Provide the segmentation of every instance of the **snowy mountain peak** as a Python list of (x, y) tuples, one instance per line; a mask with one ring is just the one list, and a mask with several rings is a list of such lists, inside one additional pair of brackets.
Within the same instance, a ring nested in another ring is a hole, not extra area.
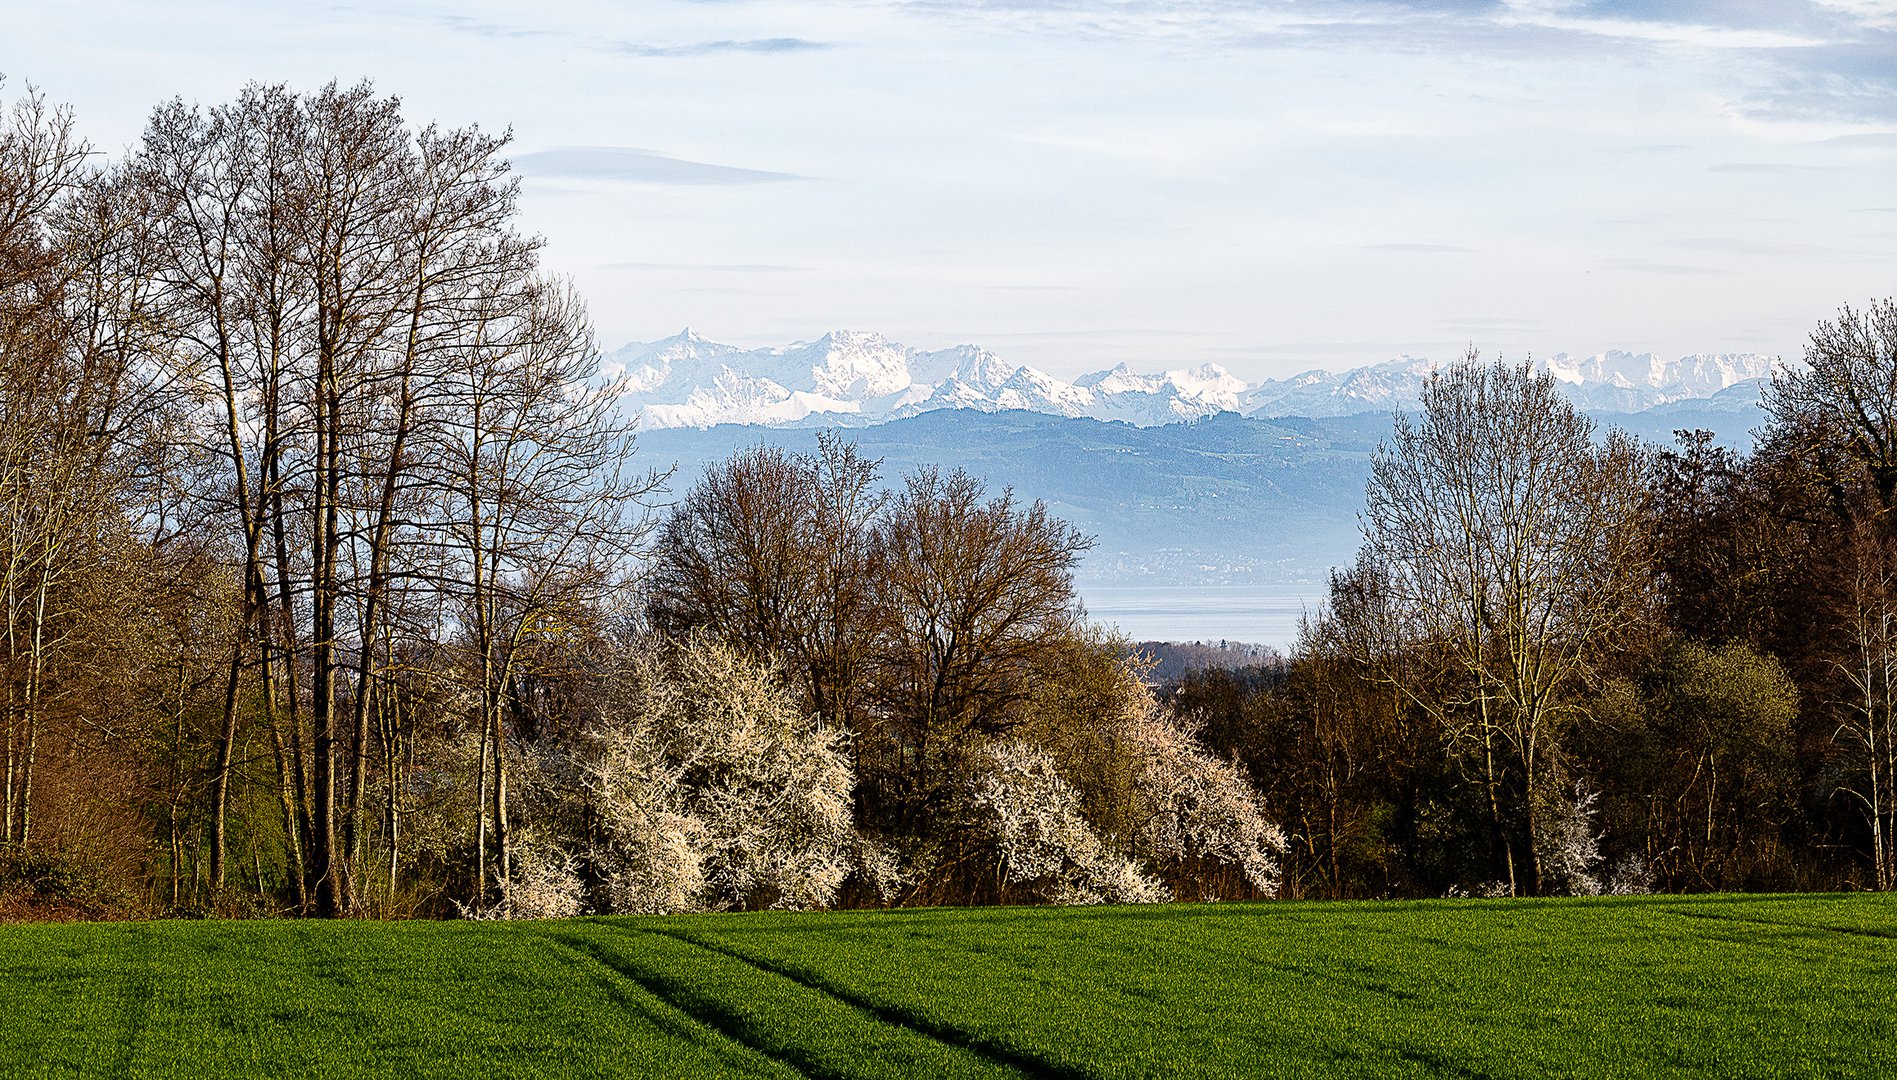
[(1737, 384), (1767, 379), (1782, 363), (1775, 358), (1756, 354), (1697, 354), (1669, 361), (1652, 354), (1611, 350), (1581, 359), (1559, 353), (1539, 366), (1568, 387), (1570, 395), (1583, 405), (1614, 408), (1644, 408), (1680, 400), (1710, 397)]
[(1075, 379), (1073, 384), (1078, 387), (1087, 388), (1095, 388), (1105, 381), (1135, 377), (1135, 373), (1128, 363), (1122, 362), (1109, 369), (1086, 373)]
[[(1066, 382), (1039, 370), (1009, 363), (972, 343), (920, 352), (872, 332), (837, 329), (811, 342), (747, 350), (710, 341), (688, 328), (669, 338), (624, 346), (602, 358), (602, 374), (623, 386), (622, 405), (641, 412), (645, 427), (705, 427), (717, 424), (875, 423), (939, 409), (1024, 410), (1062, 416), (1120, 420), (1143, 426), (1190, 421), (1228, 410), (1258, 416), (1336, 416), (1417, 406), (1423, 385), (1442, 362), (1412, 355), (1336, 373), (1314, 368), (1288, 378), (1249, 384), (1214, 362), (1143, 374), (1124, 362)], [(1632, 411), (1686, 399), (1703, 398), (1769, 377), (1779, 361), (1755, 354), (1702, 354), (1666, 362), (1652, 354), (1611, 350), (1583, 358), (1560, 354), (1540, 363), (1582, 407)]]

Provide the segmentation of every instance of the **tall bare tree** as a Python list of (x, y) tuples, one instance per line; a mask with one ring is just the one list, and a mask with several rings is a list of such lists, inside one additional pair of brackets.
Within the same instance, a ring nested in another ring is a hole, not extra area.
[(34, 775), (47, 708), (59, 684), (59, 667), (85, 623), (86, 577), (122, 572), (141, 496), (149, 494), (153, 461), (148, 455), (165, 412), (167, 386), (150, 360), (163, 316), (149, 267), (151, 214), (119, 170), (84, 167), (84, 149), (71, 135), (69, 117), (29, 93), (0, 124), (0, 347), (0, 543), (8, 695), (5, 741), (5, 839), (24, 842), (32, 836)]
[(632, 559), (649, 530), (642, 502), (659, 480), (631, 471), (632, 426), (615, 413), (615, 388), (597, 380), (597, 352), (582, 304), (564, 283), (497, 275), (485, 284), (484, 316), (465, 347), (455, 352), (453, 407), (438, 426), (429, 454), (440, 463), (437, 528), (465, 673), (477, 698), (481, 744), (475, 900), (478, 907), (510, 881), (508, 713), (522, 702), (517, 690), (538, 649), (554, 646), (597, 607), (622, 593)]
[(1472, 351), (1464, 362), (1435, 374), (1424, 389), (1419, 419), (1398, 416), (1391, 439), (1374, 457), (1363, 519), (1362, 570), (1379, 578), (1373, 591), (1387, 607), (1392, 648), (1379, 657), (1397, 680), (1407, 654), (1436, 649), (1458, 677), (1453, 693), (1417, 695), (1455, 737), (1474, 748), (1511, 891), (1540, 889), (1543, 821), (1556, 809), (1559, 725), (1569, 695), (1641, 601), (1648, 577), (1639, 454), (1631, 441), (1615, 432), (1596, 444), (1592, 423), (1561, 396), (1552, 378), (1523, 365), (1483, 365)]
[[(586, 558), (600, 577), (622, 569), (624, 530), (600, 510), (637, 486), (619, 478), (630, 446), (604, 386), (588, 384), (595, 353), (583, 309), (568, 291), (536, 276), (538, 242), (512, 230), (518, 190), (501, 155), (507, 140), (472, 130), (411, 129), (394, 99), (332, 84), (312, 94), (252, 85), (234, 103), (205, 112), (173, 102), (153, 115), (137, 173), (162, 212), (166, 282), (178, 325), (175, 366), (198, 386), (205, 447), (223, 463), (206, 501), (221, 508), (242, 560), (246, 629), (234, 646), (216, 766), (216, 819), (222, 822), (239, 724), (240, 682), (255, 681), (278, 764), (283, 830), (302, 901), (328, 915), (365, 905), (372, 772), (394, 765), (389, 720), (403, 665), (460, 626), (487, 643), (476, 652), (500, 663), (508, 633), (531, 634), (556, 580), (572, 584)], [(495, 745), (504, 674), (485, 672), (481, 725)], [(391, 778), (385, 844), (400, 830)], [(223, 879), (223, 826), (213, 846), (213, 879)]]
[(1022, 507), (1009, 490), (990, 499), (982, 482), (965, 472), (926, 468), (910, 476), (874, 525), (871, 575), (879, 612), (876, 687), (879, 729), (864, 734), (860, 773), (877, 782), (906, 828), (928, 816), (981, 738), (1006, 733), (1022, 720), (1020, 706), (1030, 698), (1038, 665), (1064, 649), (1079, 617), (1071, 571), (1092, 541), (1036, 503)]

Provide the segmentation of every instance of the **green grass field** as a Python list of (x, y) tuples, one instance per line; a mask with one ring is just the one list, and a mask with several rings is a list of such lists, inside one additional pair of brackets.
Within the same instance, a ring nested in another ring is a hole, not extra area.
[(1331, 1077), (1718, 1076), (1897, 1076), (1897, 900), (1873, 896), (1273, 904), (1074, 909), (998, 909), (582, 920), (528, 924), (236, 922), (0, 926), (0, 1075), (177, 1077), (1008, 1076), (1258, 1075)]

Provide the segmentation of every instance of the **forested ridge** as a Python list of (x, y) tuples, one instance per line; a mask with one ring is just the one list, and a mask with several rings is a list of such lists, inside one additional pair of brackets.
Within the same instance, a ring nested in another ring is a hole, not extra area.
[[(540, 267), (540, 240), (519, 233), (506, 136), (413, 124), (368, 85), (306, 92), (254, 85), (219, 107), (164, 103), (120, 161), (90, 151), (70, 115), (29, 90), (0, 121), (0, 581), (4, 594), (0, 915), (236, 914), (535, 916), (754, 908), (1677, 889), (1892, 887), (1897, 768), (1890, 742), (1896, 630), (1897, 308), (1886, 300), (1819, 326), (1803, 367), (1774, 382), (1757, 452), (1742, 458), (1689, 431), (1666, 449), (1593, 429), (1541, 374), (1474, 355), (1444, 371), (1375, 457), (1360, 554), (1288, 660), (1156, 686), (1138, 652), (1087, 624), (1072, 579), (1090, 539), (1049, 513), (960, 470), (888, 476), (839, 434), (800, 454), (760, 446), (687, 478), (646, 469), (573, 289)], [(651, 509), (668, 483), (684, 494), (665, 514)]]

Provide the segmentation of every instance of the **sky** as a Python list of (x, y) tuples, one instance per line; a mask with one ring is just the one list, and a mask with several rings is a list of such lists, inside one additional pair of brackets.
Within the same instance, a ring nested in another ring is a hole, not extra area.
[(415, 122), (512, 131), (511, 159), (524, 181), (520, 227), (545, 238), (544, 265), (578, 283), (606, 348), (692, 330), (732, 345), (779, 345), (842, 329), (874, 331), (920, 349), (972, 343), (1064, 378), (1124, 361), (1146, 371), (1215, 362), (1250, 381), (1413, 356), (1593, 354), (1604, 350), (1797, 354), (1818, 320), (1897, 292), (1897, 0), (1298, 2), (1294, 0), (922, 0), (852, 3), (764, 0), (351, 4), (164, 2), (14, 4), (0, 46), (7, 98), (31, 84), (74, 108), (83, 134), (110, 156), (133, 144), (154, 105), (174, 97), (214, 106), (253, 80), (304, 88), (369, 79)]

